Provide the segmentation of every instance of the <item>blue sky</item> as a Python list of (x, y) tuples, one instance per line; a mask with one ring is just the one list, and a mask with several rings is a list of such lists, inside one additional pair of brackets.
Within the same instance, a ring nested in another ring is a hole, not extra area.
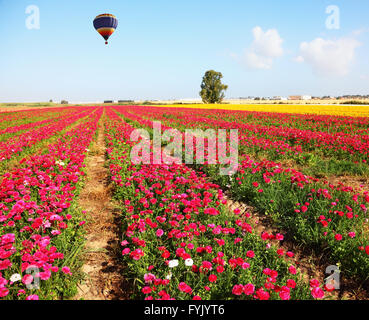
[[(0, 64), (0, 102), (27, 101), (42, 101), (66, 99), (75, 102), (89, 102), (107, 99), (164, 99), (197, 98), (203, 74), (208, 68), (223, 72), (225, 83), (230, 86), (225, 97), (266, 96), (300, 94), (320, 95), (369, 94), (369, 23), (368, 18), (369, 0), (279, 0), (261, 0), (257, 1), (237, 0), (130, 0), (62, 0), (0, 0), (1, 59)], [(111, 36), (108, 47), (92, 25), (93, 17), (102, 13), (114, 13), (119, 20), (117, 31)], [(25, 21), (30, 15), (25, 13), (28, 5), (36, 5), (40, 12), (40, 29), (27, 30)], [(339, 7), (339, 29), (327, 29), (326, 22), (328, 16), (326, 9), (330, 4)]]

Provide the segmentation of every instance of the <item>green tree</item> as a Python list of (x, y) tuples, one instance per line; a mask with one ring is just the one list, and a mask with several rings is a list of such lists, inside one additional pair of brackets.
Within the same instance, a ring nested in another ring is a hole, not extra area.
[(202, 80), (201, 87), (200, 95), (204, 103), (209, 104), (221, 103), (224, 98), (225, 92), (229, 86), (222, 84), (221, 80), (223, 77), (222, 73), (212, 70), (208, 70), (205, 74)]

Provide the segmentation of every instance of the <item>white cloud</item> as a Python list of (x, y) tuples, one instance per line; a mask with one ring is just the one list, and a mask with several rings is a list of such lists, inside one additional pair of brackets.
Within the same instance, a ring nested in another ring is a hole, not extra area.
[[(246, 51), (244, 57), (241, 58), (242, 62), (246, 62), (246, 64), (249, 68), (258, 69), (269, 69), (272, 67), (274, 58), (282, 56), (284, 52), (282, 46), (283, 40), (276, 29), (270, 29), (264, 32), (261, 27), (257, 26), (252, 30), (254, 40), (250, 47)], [(236, 55), (232, 54), (231, 56), (240, 60)]]
[(265, 57), (273, 58), (274, 57), (279, 57), (283, 55), (283, 50), (282, 46), (283, 40), (279, 35), (278, 31), (275, 29), (271, 29), (264, 32), (261, 28), (257, 26), (252, 30), (254, 37), (254, 41), (252, 45), (252, 49), (254, 53), (260, 56)]
[(318, 38), (310, 42), (304, 42), (300, 44), (300, 55), (294, 60), (301, 63), (304, 62), (310, 65), (315, 73), (319, 75), (332, 76), (344, 76), (349, 73), (351, 64), (353, 63), (355, 55), (355, 50), (362, 44), (353, 38), (343, 38), (335, 40), (327, 40), (320, 38)]

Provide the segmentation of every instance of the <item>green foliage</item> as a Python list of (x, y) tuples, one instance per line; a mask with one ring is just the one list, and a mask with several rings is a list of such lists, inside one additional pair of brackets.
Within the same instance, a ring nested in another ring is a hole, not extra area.
[(348, 101), (343, 102), (340, 104), (345, 105), (368, 105), (368, 102), (357, 100), (350, 100)]
[(210, 104), (221, 103), (224, 98), (225, 94), (224, 92), (228, 89), (227, 85), (222, 84), (221, 80), (223, 77), (222, 73), (212, 70), (208, 70), (205, 74), (202, 81), (200, 95), (204, 103)]

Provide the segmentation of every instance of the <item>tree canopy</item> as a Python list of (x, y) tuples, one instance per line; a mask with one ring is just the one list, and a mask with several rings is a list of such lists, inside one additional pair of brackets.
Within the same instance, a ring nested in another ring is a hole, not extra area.
[(201, 87), (200, 95), (204, 103), (208, 104), (212, 104), (221, 103), (225, 96), (225, 92), (228, 88), (228, 85), (222, 84), (221, 80), (223, 77), (222, 73), (212, 70), (208, 70), (205, 74), (202, 80)]

